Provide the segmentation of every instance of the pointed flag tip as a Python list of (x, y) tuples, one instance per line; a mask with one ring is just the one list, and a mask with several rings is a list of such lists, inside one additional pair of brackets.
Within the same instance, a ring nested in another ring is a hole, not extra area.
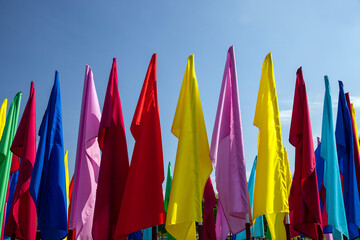
[(113, 62), (116, 63), (116, 58), (113, 58)]

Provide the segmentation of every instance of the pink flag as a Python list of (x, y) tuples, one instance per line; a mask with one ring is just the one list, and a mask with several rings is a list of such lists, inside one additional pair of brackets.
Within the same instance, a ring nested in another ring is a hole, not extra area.
[(99, 170), (101, 158), (100, 155), (100, 150), (97, 139), (98, 131), (100, 123), (101, 115), (98, 99), (93, 79), (93, 75), (90, 67), (86, 65), (84, 85), (80, 119), (78, 137), (77, 150), (75, 164), (73, 191), (71, 202), (72, 207), (70, 211), (69, 227), (75, 229), (76, 229), (76, 239), (92, 239), (92, 230), (95, 201)]
[[(218, 208), (222, 208), (226, 220), (215, 224), (227, 224), (232, 233), (236, 234), (245, 229), (245, 224), (246, 214), (248, 214), (251, 223), (251, 215), (248, 190), (247, 185), (241, 123), (240, 104), (238, 93), (238, 88), (235, 61), (233, 45), (228, 51), (219, 100), (211, 144), (210, 156), (215, 166), (216, 183), (219, 199), (218, 204)], [(220, 236), (219, 229), (226, 229), (225, 226), (220, 227), (216, 227), (217, 240)]]

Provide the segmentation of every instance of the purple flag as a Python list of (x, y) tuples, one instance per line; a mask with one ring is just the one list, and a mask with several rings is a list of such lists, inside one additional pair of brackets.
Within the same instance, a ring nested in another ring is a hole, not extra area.
[[(248, 190), (247, 186), (246, 173), (241, 124), (240, 103), (238, 93), (238, 88), (235, 61), (234, 49), (232, 45), (228, 51), (219, 100), (211, 144), (210, 156), (215, 166), (216, 183), (219, 199), (218, 209), (221, 207), (227, 221), (221, 221), (216, 223), (217, 225), (216, 229), (217, 239), (222, 239), (219, 229), (226, 229), (226, 226), (217, 226), (220, 224), (228, 224), (229, 229), (233, 234), (237, 234), (245, 229), (245, 224), (246, 214), (248, 214), (251, 223), (251, 215)], [(219, 215), (222, 212), (218, 211)]]
[(93, 75), (90, 67), (86, 64), (86, 68), (83, 93), (81, 112), (79, 127), (77, 148), (72, 199), (72, 205), (69, 222), (69, 227), (75, 229), (76, 229), (76, 239), (92, 239), (92, 227), (95, 203), (96, 192), (100, 163), (101, 159), (100, 154), (100, 150), (97, 139), (101, 116), (99, 104), (93, 79)]

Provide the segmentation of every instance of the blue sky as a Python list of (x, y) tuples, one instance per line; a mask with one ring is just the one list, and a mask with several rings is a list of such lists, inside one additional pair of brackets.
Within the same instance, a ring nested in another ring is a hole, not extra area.
[(246, 169), (250, 172), (253, 160), (256, 154), (258, 129), (252, 125), (263, 60), (268, 52), (272, 51), (282, 127), (283, 143), (288, 149), (290, 165), (293, 172), (294, 164), (294, 149), (288, 142), (291, 113), (297, 68), (302, 66), (309, 100), (313, 137), (320, 136), (324, 90), (324, 74), (330, 77), (335, 121), (338, 93), (338, 80), (342, 80), (346, 91), (350, 92), (360, 119), (360, 90), (358, 70), (360, 66), (360, 1), (280, 1), (234, 1), (167, 0), (111, 1), (38, 1), (0, 0), (0, 100), (7, 98), (11, 102), (17, 91), (23, 91), (20, 117), (29, 96), (30, 80), (35, 81), (37, 121), (38, 128), (47, 104), (54, 78), (55, 69), (59, 71), (62, 99), (64, 138), (65, 147), (69, 150), (69, 169), (73, 174), (85, 65), (89, 64), (92, 68), (100, 104), (102, 108), (113, 56), (117, 58), (119, 85), (127, 137), (129, 154), (131, 156), (134, 143), (129, 128), (152, 53), (158, 53), (158, 92), (165, 167), (170, 160), (174, 166), (176, 154), (177, 140), (170, 131), (188, 55), (194, 53), (196, 71), (209, 142), (211, 138), (227, 51), (231, 44), (235, 46), (246, 163)]

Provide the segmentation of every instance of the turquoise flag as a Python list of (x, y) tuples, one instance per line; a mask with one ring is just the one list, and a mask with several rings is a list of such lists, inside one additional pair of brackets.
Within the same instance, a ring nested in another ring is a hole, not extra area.
[[(265, 237), (264, 234), (264, 227), (263, 216), (261, 216), (255, 219), (254, 230), (252, 225), (251, 227), (251, 236), (257, 238), (261, 238)], [(253, 204), (253, 197), (254, 193), (255, 177), (256, 171), (257, 157), (255, 157), (250, 176), (248, 183), (248, 187), (250, 203), (251, 208), (252, 210)], [(236, 235), (236, 240), (242, 240), (246, 239), (246, 231), (243, 231)]]
[(335, 138), (333, 119), (332, 104), (330, 92), (330, 88), (329, 81), (327, 76), (325, 76), (325, 92), (322, 123), (321, 144), (320, 156), (324, 159), (324, 184), (326, 191), (326, 208), (328, 215), (328, 224), (339, 231), (343, 234), (349, 238), (348, 230), (342, 191), (341, 183), (340, 178), (338, 161)]

